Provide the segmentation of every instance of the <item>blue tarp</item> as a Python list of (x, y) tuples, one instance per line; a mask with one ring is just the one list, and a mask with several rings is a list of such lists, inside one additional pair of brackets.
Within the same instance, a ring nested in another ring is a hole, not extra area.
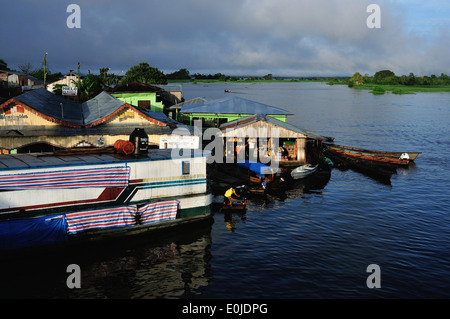
[(67, 226), (64, 215), (56, 215), (32, 218), (3, 221), (0, 222), (0, 250), (4, 251), (16, 249), (62, 243), (67, 240)]
[(254, 172), (259, 176), (262, 177), (266, 174), (270, 174), (275, 173), (274, 169), (266, 165), (262, 164), (258, 162), (248, 161), (241, 161), (236, 164), (239, 166), (248, 169)]

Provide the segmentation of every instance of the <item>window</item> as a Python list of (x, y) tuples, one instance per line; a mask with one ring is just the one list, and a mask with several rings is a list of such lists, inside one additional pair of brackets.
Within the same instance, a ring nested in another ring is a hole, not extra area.
[(183, 175), (187, 175), (190, 174), (190, 162), (186, 161), (183, 161), (182, 164), (182, 173)]
[(144, 108), (146, 109), (150, 109), (151, 103), (151, 101), (149, 100), (138, 100), (138, 107)]

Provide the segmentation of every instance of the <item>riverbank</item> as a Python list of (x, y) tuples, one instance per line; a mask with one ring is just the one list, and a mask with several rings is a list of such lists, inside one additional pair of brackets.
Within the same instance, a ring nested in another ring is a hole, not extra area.
[[(423, 86), (419, 86), (395, 85), (367, 83), (357, 86), (350, 87), (357, 90), (367, 90), (375, 94), (393, 93), (394, 94), (413, 94), (421, 92), (437, 93), (440, 92), (450, 92), (450, 85), (443, 85), (435, 86), (431, 85)], [(249, 79), (227, 80), (227, 81), (216, 79), (207, 79), (185, 80), (169, 80), (168, 83), (190, 83), (194, 84), (201, 83), (248, 83), (252, 84), (261, 83), (282, 83), (305, 82), (322, 82), (331, 85), (348, 85), (348, 81), (344, 80), (326, 78), (302, 79), (304, 78), (296, 79), (274, 79), (270, 80), (258, 79), (253, 79)]]
[[(382, 84), (370, 83), (366, 83), (361, 85), (355, 86), (350, 87), (357, 90), (367, 90), (371, 93), (378, 94), (383, 94), (389, 92), (395, 94), (413, 94), (421, 92), (437, 93), (438, 92), (450, 92), (450, 85), (410, 85), (412, 86), (397, 84)], [(330, 85), (349, 85), (348, 81), (338, 80), (340, 81), (328, 81), (327, 84)]]
[(417, 86), (395, 85), (369, 84), (364, 84), (359, 86), (354, 86), (353, 89), (362, 90), (368, 90), (376, 94), (376, 93), (381, 94), (390, 92), (394, 94), (413, 94), (421, 92), (428, 92), (432, 93), (441, 92), (450, 92), (450, 85), (436, 86)]

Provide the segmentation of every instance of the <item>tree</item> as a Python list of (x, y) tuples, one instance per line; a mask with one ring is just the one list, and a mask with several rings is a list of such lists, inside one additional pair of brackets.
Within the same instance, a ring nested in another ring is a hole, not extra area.
[(135, 81), (147, 84), (167, 84), (167, 79), (163, 72), (156, 68), (152, 67), (146, 62), (142, 62), (138, 65), (134, 66), (129, 69), (124, 76), (121, 83), (123, 84), (127, 84)]
[(30, 75), (34, 72), (34, 68), (32, 64), (28, 62), (23, 64), (18, 65), (19, 70), (23, 73), (29, 75)]
[(191, 78), (190, 75), (189, 71), (186, 69), (184, 68), (177, 71), (166, 75), (167, 79), (174, 80), (188, 80)]
[(383, 70), (376, 72), (374, 75), (374, 79), (376, 83), (382, 83), (386, 82), (386, 78), (393, 77), (395, 77), (395, 73), (389, 70)]
[(100, 74), (100, 78), (103, 84), (108, 86), (112, 85), (116, 85), (119, 83), (119, 79), (118, 76), (113, 73), (108, 73), (110, 69), (106, 67), (99, 69)]
[(364, 83), (364, 79), (362, 75), (358, 72), (356, 72), (350, 79), (350, 81), (354, 84), (352, 85), (358, 86), (362, 85)]
[(415, 75), (411, 72), (409, 75), (406, 85), (415, 85), (416, 83), (416, 79)]
[[(77, 80), (73, 80), (73, 84), (74, 83), (78, 89), (78, 93), (79, 101), (82, 102), (89, 100), (97, 95), (102, 92), (102, 80), (100, 76), (93, 74), (88, 71), (88, 75), (83, 79)], [(57, 93), (58, 91), (54, 92)]]
[(9, 70), (8, 66), (6, 62), (5, 60), (4, 62), (4, 60), (0, 58), (0, 70)]
[(47, 83), (51, 83), (56, 81), (60, 79), (62, 75), (61, 72), (56, 73), (52, 73), (49, 69), (46, 69), (45, 72), (43, 66), (42, 68), (34, 70), (29, 73), (28, 74), (40, 80), (44, 81), (44, 75), (45, 73), (46, 81)]

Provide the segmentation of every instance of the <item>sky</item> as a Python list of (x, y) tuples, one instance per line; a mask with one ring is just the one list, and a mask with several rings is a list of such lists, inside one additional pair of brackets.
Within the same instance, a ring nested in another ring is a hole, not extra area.
[[(262, 76), (270, 73), (276, 76), (296, 77), (309, 76), (349, 76), (356, 72), (372, 75), (379, 70), (389, 69), (397, 75), (407, 75), (412, 71), (415, 75), (450, 74), (450, 0), (225, 0), (130, 0), (126, 1), (106, 0), (0, 0), (0, 57), (13, 69), (30, 62), (36, 68), (41, 66), (44, 55), (48, 51), (46, 59), (51, 71), (65, 73), (81, 64), (81, 73), (97, 73), (100, 68), (109, 67), (112, 73), (123, 75), (131, 66), (146, 62), (167, 74), (185, 68), (191, 73)], [(367, 20), (375, 21), (374, 11), (366, 11), (371, 3), (379, 7), (379, 28), (369, 28)], [(70, 4), (77, 4), (80, 9), (79, 20), (74, 19), (74, 11), (67, 9)], [(70, 28), (67, 23), (68, 18), (72, 22), (80, 21), (80, 28)]]

